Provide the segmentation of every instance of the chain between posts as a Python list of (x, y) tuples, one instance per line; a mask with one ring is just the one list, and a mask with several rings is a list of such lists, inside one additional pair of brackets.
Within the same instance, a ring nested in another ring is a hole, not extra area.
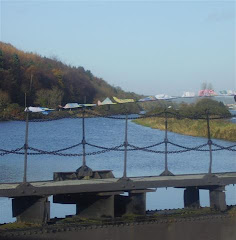
[[(165, 116), (165, 112), (166, 113), (180, 119), (183, 118), (194, 120), (206, 120), (206, 118), (203, 114), (199, 114), (191, 116), (182, 115), (179, 113), (172, 112), (168, 111), (163, 111), (158, 113), (146, 115), (140, 115), (133, 117), (135, 116), (130, 116), (129, 115), (128, 120), (132, 120), (146, 118), (158, 117), (162, 117)], [(86, 113), (94, 117), (107, 118), (119, 120), (125, 120), (126, 117), (123, 115), (112, 115), (108, 114), (106, 115), (102, 115), (98, 113), (86, 110)], [(214, 116), (209, 118), (211, 120), (224, 119), (228, 119), (234, 117), (236, 117), (236, 115), (226, 115), (224, 116), (217, 116), (219, 117)], [(134, 113), (132, 114), (136, 114), (136, 115), (138, 114)], [(132, 115), (131, 113), (130, 115)]]
[[(79, 146), (83, 144), (80, 141), (80, 143), (61, 149), (56, 150), (52, 151), (48, 151), (35, 148), (28, 146), (28, 150), (36, 151), (38, 153), (31, 153), (27, 152), (27, 155), (38, 155), (42, 154), (46, 155), (69, 156), (77, 156), (76, 154), (64, 153), (59, 153)], [(185, 150), (166, 151), (170, 154), (182, 153), (190, 151), (210, 152), (209, 151), (209, 149), (201, 149), (204, 147), (208, 145), (208, 143), (203, 144), (195, 147), (188, 147), (184, 146), (168, 141), (168, 145), (169, 144)], [(127, 149), (127, 151), (143, 151), (160, 154), (165, 154), (165, 151), (159, 151), (151, 150), (150, 148), (156, 147), (166, 142), (163, 141), (158, 143), (147, 146), (141, 147), (129, 144), (127, 145), (132, 148)], [(110, 147), (100, 146), (86, 142), (87, 145), (93, 147), (109, 151), (124, 151), (124, 149), (119, 149), (124, 146), (124, 144), (118, 145), (120, 146)], [(0, 149), (0, 156), (8, 155), (9, 154), (24, 155), (24, 152), (19, 152), (24, 149), (24, 146), (13, 150), (10, 150)], [(236, 148), (236, 144), (226, 147), (220, 145), (212, 142), (212, 146), (214, 146), (218, 148), (216, 149), (212, 149), (212, 153), (214, 151), (228, 150), (226, 151), (236, 151), (235, 146)], [(97, 153), (98, 152), (92, 152), (93, 155)], [(83, 154), (79, 154), (80, 157)]]
[(19, 150), (20, 152), (23, 148), (24, 150), (24, 146), (13, 150), (10, 150), (0, 149), (0, 152), (3, 152), (1, 153), (0, 154), (0, 156), (2, 156), (10, 154), (19, 154)]
[[(70, 153), (58, 153), (60, 150), (50, 152), (31, 147), (28, 147), (28, 149), (34, 151), (38, 153), (28, 153), (28, 155), (54, 155), (59, 156), (70, 157), (83, 156), (83, 153), (74, 153), (76, 154)], [(118, 151), (116, 150), (125, 145), (123, 144), (110, 148), (106, 148), (100, 151), (93, 152), (87, 153), (85, 153), (86, 156), (93, 155), (95, 155), (111, 151)], [(22, 154), (24, 153), (20, 153), (18, 154)], [(122, 151), (124, 151), (123, 149)]]
[[(177, 112), (163, 111), (158, 113), (152, 114), (148, 114), (135, 116), (130, 116), (128, 118), (130, 120), (140, 119), (144, 118), (161, 117), (166, 113), (176, 117), (180, 119), (183, 118), (194, 120), (206, 120), (206, 117), (205, 117), (201, 114), (191, 116), (182, 115), (179, 113)], [(108, 114), (102, 115), (96, 112), (84, 109), (84, 111), (91, 117), (85, 117), (88, 118), (94, 118), (98, 117), (101, 118), (107, 118), (121, 120), (123, 120), (127, 117), (125, 117), (122, 115), (114, 115)], [(59, 120), (67, 118), (70, 119), (75, 119), (84, 117), (82, 116), (77, 116), (74, 115), (70, 116), (58, 117), (50, 118), (34, 119), (30, 119), (29, 122), (43, 122)], [(209, 117), (209, 120), (226, 119), (236, 117), (235, 113), (230, 115), (220, 116), (216, 117), (218, 116)], [(24, 121), (26, 120), (22, 120), (14, 119), (14, 121)], [(138, 115), (137, 114), (137, 113), (133, 113), (134, 114)], [(132, 115), (132, 113), (131, 114), (129, 115)]]
[[(82, 154), (80, 154), (60, 153), (60, 152), (71, 149), (75, 147), (79, 146), (83, 143), (81, 143), (62, 149), (51, 151), (52, 152), (31, 147), (28, 146), (28, 150), (32, 150), (38, 153), (29, 153), (28, 151), (27, 155), (50, 155), (63, 156), (68, 157), (83, 156), (83, 152)], [(181, 148), (184, 150), (167, 151), (168, 154), (175, 154), (187, 152), (192, 151), (209, 152), (209, 150), (207, 149), (201, 149), (204, 147), (208, 145), (208, 143), (203, 144), (195, 147), (188, 147), (176, 144), (169, 141), (168, 142), (168, 143), (174, 146)], [(130, 149), (127, 148), (127, 151), (144, 151), (152, 153), (163, 154), (165, 154), (165, 151), (159, 151), (149, 149), (160, 145), (161, 145), (166, 142), (163, 141), (149, 146), (141, 147), (129, 144), (127, 145), (132, 148)], [(96, 145), (92, 144), (86, 142), (87, 145), (93, 147), (98, 148), (103, 150), (105, 151), (100, 151), (88, 153), (85, 154), (88, 155), (94, 155), (110, 151), (126, 151), (123, 149), (119, 149), (125, 145), (123, 144), (113, 147), (109, 147), (111, 148)], [(212, 149), (212, 153), (214, 151), (226, 150), (231, 151), (236, 151), (235, 146), (236, 148), (236, 145), (232, 145), (227, 147), (222, 146), (218, 144), (212, 143), (213, 146), (217, 147), (217, 149)], [(3, 156), (7, 154), (14, 154), (21, 155), (25, 153), (19, 152), (19, 151), (25, 148), (23, 147), (12, 150), (8, 150), (0, 149), (0, 151), (4, 151), (0, 155), (1, 156)]]
[[(26, 107), (26, 119), (25, 142), (24, 147), (19, 148), (11, 151), (0, 149), (0, 156), (3, 156), (7, 154), (24, 154), (24, 170), (23, 183), (27, 182), (27, 156), (30, 155), (51, 154), (52, 155), (73, 157), (74, 156), (83, 156), (83, 166), (86, 166), (86, 155), (94, 155), (104, 153), (110, 151), (124, 151), (124, 169), (123, 178), (127, 178), (127, 152), (130, 151), (140, 150), (154, 153), (158, 153), (165, 154), (165, 169), (164, 174), (169, 173), (171, 174), (168, 169), (168, 154), (175, 153), (182, 153), (190, 151), (209, 151), (210, 157), (209, 167), (208, 174), (212, 174), (212, 152), (221, 150), (236, 151), (235, 149), (233, 149), (236, 145), (225, 147), (219, 145), (212, 142), (211, 138), (210, 125), (210, 120), (215, 119), (222, 119), (227, 117), (209, 117), (209, 109), (206, 113), (206, 117), (202, 117), (197, 116), (191, 117), (186, 117), (184, 118), (197, 119), (205, 119), (207, 123), (207, 134), (208, 140), (207, 144), (200, 145), (194, 148), (185, 147), (168, 141), (168, 135), (167, 137), (168, 129), (168, 114), (172, 114), (173, 116), (182, 117), (179, 114), (173, 113), (167, 111), (156, 114), (152, 115), (135, 117), (128, 117), (127, 113), (125, 117), (125, 140), (124, 143), (116, 147), (110, 148), (88, 144), (85, 139), (85, 112), (89, 112), (84, 109), (82, 113), (82, 126), (83, 134), (82, 142), (73, 146), (58, 150), (50, 152), (34, 148), (28, 146), (29, 117), (29, 111)], [(149, 146), (143, 147), (137, 147), (128, 143), (128, 119), (133, 119), (151, 117), (162, 117), (164, 112), (165, 118), (165, 137), (163, 142)], [(60, 153), (60, 152), (68, 150), (74, 147), (79, 145), (83, 146), (83, 154), (72, 154)], [(86, 144), (91, 146), (96, 147), (103, 149), (103, 150), (86, 154), (85, 149)], [(161, 143), (165, 143), (165, 151), (161, 151), (151, 150), (149, 148), (157, 146), (163, 144)], [(177, 147), (183, 148), (183, 150), (175, 151), (168, 151), (168, 143), (169, 143)], [(210, 150), (200, 149), (208, 145)], [(124, 119), (124, 118), (118, 118), (110, 116), (107, 118), (118, 119)], [(36, 151), (36, 153), (29, 153), (28, 150)], [(218, 147), (218, 149), (212, 149), (212, 146)], [(24, 153), (19, 152), (24, 148)], [(123, 145), (125, 149), (120, 149)], [(50, 119), (51, 122), (56, 119)], [(132, 147), (132, 149), (128, 149), (128, 147)], [(104, 117), (103, 115), (98, 117)]]
[[(236, 147), (236, 144), (228, 147), (225, 147), (218, 144), (212, 143), (212, 145), (213, 145), (219, 148), (220, 149), (216, 149), (219, 150), (225, 150), (232, 151), (236, 151), (236, 149), (232, 149), (235, 147)], [(212, 151), (216, 151), (217, 150), (212, 150)]]

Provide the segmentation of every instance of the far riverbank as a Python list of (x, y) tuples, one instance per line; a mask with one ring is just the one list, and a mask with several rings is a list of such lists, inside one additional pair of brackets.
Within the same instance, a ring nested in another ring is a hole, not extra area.
[[(168, 131), (169, 131), (185, 135), (201, 137), (207, 137), (207, 126), (206, 121), (202, 120), (179, 119), (169, 118), (168, 121)], [(211, 120), (210, 123), (211, 137), (217, 139), (221, 139), (229, 141), (236, 141), (236, 124), (228, 121), (226, 120)], [(151, 117), (153, 118), (139, 119), (132, 121), (137, 124), (155, 129), (165, 130), (165, 119), (163, 118)]]

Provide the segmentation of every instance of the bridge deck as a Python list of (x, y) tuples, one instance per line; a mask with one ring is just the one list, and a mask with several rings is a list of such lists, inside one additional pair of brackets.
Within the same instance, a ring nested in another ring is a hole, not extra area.
[(78, 180), (54, 181), (49, 181), (31, 182), (27, 185), (23, 185), (19, 183), (4, 183), (0, 184), (0, 197), (8, 197), (31, 196), (35, 195), (35, 196), (63, 194), (78, 193), (87, 193), (117, 191), (127, 191), (151, 188), (172, 187), (188, 187), (195, 186), (201, 188), (212, 186), (223, 186), (231, 184), (236, 184), (236, 172), (232, 172), (230, 173), (217, 173), (212, 176), (208, 176), (205, 174), (191, 174), (171, 176), (157, 176), (137, 177), (133, 177), (128, 180), (119, 180), (118, 178), (102, 179)]

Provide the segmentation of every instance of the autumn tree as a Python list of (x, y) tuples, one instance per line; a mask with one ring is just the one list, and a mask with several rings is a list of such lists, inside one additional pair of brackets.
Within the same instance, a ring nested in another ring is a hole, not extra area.
[(94, 103), (99, 99), (103, 100), (107, 97), (115, 96), (121, 98), (136, 98), (141, 96), (132, 93), (128, 93), (118, 88), (116, 89), (100, 78), (95, 77), (89, 70), (85, 70), (82, 66), (72, 66), (63, 64), (60, 60), (43, 57), (33, 53), (27, 53), (19, 50), (10, 44), (0, 42), (0, 89), (1, 89), (8, 94), (12, 102), (18, 104), (23, 108), (25, 104), (25, 92), (27, 95), (27, 105), (38, 104), (42, 106), (47, 106), (54, 107), (61, 103), (63, 105), (69, 102), (84, 102), (84, 98), (86, 95), (87, 103)]
[(51, 90), (46, 89), (42, 89), (36, 92), (36, 97), (35, 104), (38, 105), (42, 107), (46, 107), (55, 108), (59, 106), (57, 105), (61, 105), (62, 100), (63, 96), (63, 92), (59, 89), (57, 87), (53, 87), (53, 89)]
[(1, 90), (0, 91), (0, 110), (2, 110), (7, 107), (10, 103), (11, 101), (8, 93)]

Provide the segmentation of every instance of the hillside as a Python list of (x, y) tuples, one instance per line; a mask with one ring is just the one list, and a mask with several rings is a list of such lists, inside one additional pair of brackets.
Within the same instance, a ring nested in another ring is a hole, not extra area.
[(88, 103), (95, 103), (98, 99), (102, 100), (106, 97), (116, 96), (120, 98), (136, 98), (141, 97), (133, 93), (124, 91), (119, 87), (113, 87), (101, 78), (96, 77), (88, 70), (86, 70), (82, 67), (69, 66), (56, 59), (52, 59), (33, 53), (24, 52), (15, 48), (15, 47), (10, 44), (0, 42), (0, 112), (10, 104), (12, 109), (17, 109), (18, 106), (23, 107), (25, 104), (25, 92), (27, 95), (27, 105), (37, 105), (56, 108), (59, 105), (63, 105), (69, 102), (78, 102), (83, 103), (85, 96)]

